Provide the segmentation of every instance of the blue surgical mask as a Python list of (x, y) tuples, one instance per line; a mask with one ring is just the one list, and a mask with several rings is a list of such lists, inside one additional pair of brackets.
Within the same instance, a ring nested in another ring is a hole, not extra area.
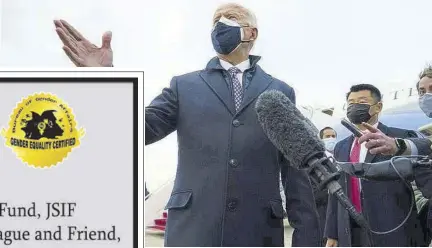
[(212, 43), (214, 48), (216, 52), (220, 54), (227, 55), (234, 51), (235, 49), (239, 47), (242, 42), (250, 42), (248, 41), (243, 41), (244, 32), (241, 26), (237, 22), (228, 19), (222, 16), (219, 20), (214, 27), (211, 35), (212, 39)]
[(419, 98), (419, 105), (423, 112), (430, 118), (432, 118), (432, 95), (431, 93), (427, 93), (425, 94)]
[(336, 144), (336, 138), (327, 138), (322, 140), (324, 142), (326, 150), (330, 152), (333, 152), (334, 150), (334, 148)]

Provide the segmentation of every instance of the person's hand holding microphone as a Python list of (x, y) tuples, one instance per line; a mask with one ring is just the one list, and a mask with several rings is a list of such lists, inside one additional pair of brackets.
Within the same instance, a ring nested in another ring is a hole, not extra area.
[(405, 140), (396, 138), (390, 137), (385, 134), (378, 129), (367, 123), (361, 123), (366, 128), (368, 132), (363, 132), (363, 135), (357, 140), (360, 144), (365, 142), (365, 146), (371, 154), (394, 155), (398, 156), (399, 155), (410, 154), (410, 146)]

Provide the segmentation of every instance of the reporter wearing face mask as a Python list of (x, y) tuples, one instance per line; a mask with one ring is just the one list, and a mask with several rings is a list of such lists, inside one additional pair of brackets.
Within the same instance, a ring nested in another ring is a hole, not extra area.
[[(431, 202), (432, 192), (432, 169), (418, 167), (414, 169), (415, 182), (413, 186), (415, 190), (415, 196), (421, 222), (425, 236), (425, 241), (428, 245), (431, 241), (432, 235), (432, 217), (432, 206)], [(398, 150), (397, 142), (393, 138), (389, 137), (378, 130), (365, 123), (364, 125), (369, 132), (363, 135), (359, 140), (360, 142), (364, 142), (365, 146), (369, 148), (372, 154), (396, 154)], [(416, 86), (419, 97), (419, 106), (426, 116), (432, 119), (432, 65), (427, 65), (420, 73)], [(428, 155), (432, 154), (431, 146), (432, 144), (430, 140), (425, 138), (411, 138), (404, 140), (408, 148), (402, 155), (408, 155), (412, 153), (410, 149), (417, 150), (419, 155)]]
[[(399, 181), (375, 182), (363, 180), (342, 173), (339, 182), (358, 212), (360, 212), (367, 218), (372, 230), (389, 230), (399, 225), (408, 214), (410, 210), (412, 189), (408, 190), (404, 182)], [(328, 239), (327, 246), (340, 246), (344, 247), (351, 246), (424, 246), (422, 233), (418, 219), (417, 211), (413, 211), (403, 226), (390, 234), (382, 235), (371, 234), (356, 224), (349, 216), (345, 209), (339, 204), (334, 196), (330, 195), (326, 220), (325, 235)], [(360, 129), (367, 132), (362, 123), (367, 123), (389, 137), (397, 137), (395, 143), (401, 138), (416, 137), (416, 132), (387, 126), (379, 122), (379, 118), (383, 105), (381, 93), (375, 86), (368, 84), (360, 84), (352, 86), (346, 97), (347, 105), (347, 118)], [(351, 135), (336, 144), (334, 151), (334, 156), (337, 161), (354, 163), (359, 162), (371, 163), (389, 160), (391, 156), (372, 154), (364, 144), (360, 144), (355, 136)], [(398, 153), (406, 152), (406, 147), (399, 149)]]
[[(325, 246), (326, 239), (324, 237), (324, 229), (326, 218), (327, 207), (328, 201), (328, 191), (325, 189), (320, 191), (318, 188), (314, 188), (314, 192), (315, 200), (320, 221), (320, 229), (323, 239), (323, 246)], [(328, 153), (328, 155), (332, 155), (336, 142), (337, 135), (335, 130), (330, 127), (325, 127), (319, 131), (319, 135), (320, 139), (324, 142), (326, 150)]]
[(331, 153), (333, 153), (334, 149), (335, 146), (337, 142), (336, 143), (337, 136), (336, 132), (333, 128), (329, 127), (324, 127), (319, 133), (320, 139), (324, 142), (326, 150)]
[[(402, 140), (398, 140), (388, 136), (375, 127), (374, 127), (368, 123), (363, 123), (362, 126), (367, 132), (359, 140), (360, 143), (365, 143), (365, 147), (369, 149), (371, 154), (392, 155), (427, 155), (432, 154), (431, 145), (432, 144), (430, 140), (422, 138), (409, 138)], [(419, 108), (430, 118), (432, 118), (432, 66), (428, 64), (419, 75), (418, 81), (416, 85), (419, 97)], [(431, 189), (430, 195), (432, 195), (432, 187)]]
[[(430, 244), (432, 237), (432, 214), (432, 204), (430, 199), (432, 198), (432, 169), (428, 168), (417, 168), (414, 170), (415, 176), (415, 182), (422, 194), (421, 195), (417, 194), (416, 197), (417, 202), (421, 204), (422, 211), (421, 216), (422, 223), (425, 229), (425, 240)], [(432, 66), (428, 64), (419, 75), (419, 80), (417, 83), (416, 87), (418, 91), (419, 99), (419, 106), (428, 118), (432, 118)], [(426, 139), (413, 139), (412, 141), (419, 149), (421, 155), (428, 155), (432, 154), (432, 148), (430, 140)]]

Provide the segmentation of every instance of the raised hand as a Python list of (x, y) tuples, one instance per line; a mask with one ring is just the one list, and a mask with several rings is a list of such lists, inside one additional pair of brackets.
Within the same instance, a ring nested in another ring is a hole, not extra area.
[(74, 27), (64, 20), (55, 20), (54, 22), (56, 29), (56, 31), (63, 44), (63, 49), (69, 58), (76, 66), (81, 67), (109, 67), (113, 66), (113, 53), (111, 48), (111, 44), (112, 34), (110, 31), (105, 32), (102, 37), (102, 45), (100, 48), (93, 44), (77, 31)]
[(395, 139), (386, 135), (378, 129), (367, 123), (362, 123), (363, 126), (369, 131), (360, 137), (358, 141), (360, 143), (366, 142), (365, 146), (369, 151), (372, 155), (373, 154), (394, 155), (398, 150)]

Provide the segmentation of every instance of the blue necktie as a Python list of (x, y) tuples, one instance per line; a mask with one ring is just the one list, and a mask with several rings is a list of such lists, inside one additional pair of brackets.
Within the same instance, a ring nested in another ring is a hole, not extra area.
[(232, 85), (233, 95), (236, 111), (238, 111), (241, 105), (243, 95), (241, 82), (239, 80), (237, 77), (237, 74), (241, 73), (241, 70), (236, 67), (232, 67), (228, 69), (228, 71), (231, 77)]

